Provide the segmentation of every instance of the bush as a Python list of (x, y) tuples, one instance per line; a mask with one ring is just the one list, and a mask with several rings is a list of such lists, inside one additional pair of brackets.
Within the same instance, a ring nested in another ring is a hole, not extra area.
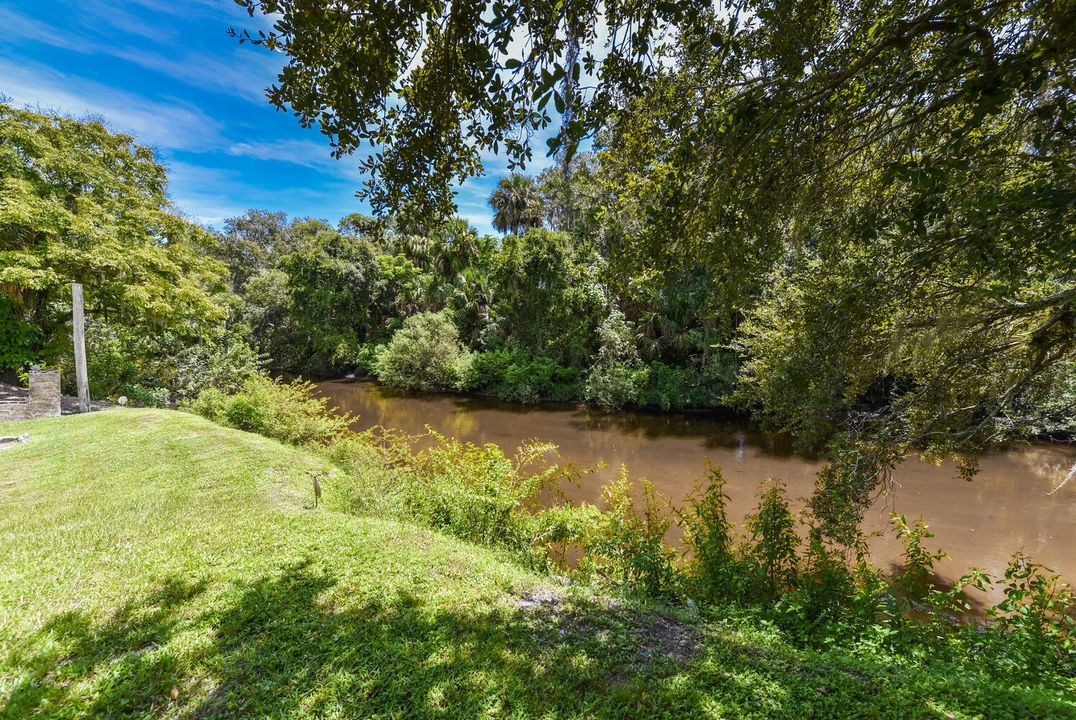
[(470, 381), (471, 354), (460, 343), (458, 330), (445, 313), (427, 313), (410, 316), (377, 358), (375, 367), (378, 378), (387, 384), (406, 389), (427, 391), (449, 389), (458, 389), (467, 385)]
[(934, 537), (923, 519), (919, 518), (914, 526), (908, 525), (905, 515), (893, 513), (889, 518), (903, 546), (903, 566), (900, 574), (895, 577), (896, 586), (907, 598), (918, 601), (925, 601), (936, 589), (933, 583), (934, 569), (937, 562), (947, 558), (947, 554), (941, 551), (928, 551), (924, 546), (924, 541)]
[(352, 419), (346, 415), (339, 415), (329, 410), (325, 399), (313, 397), (314, 386), (306, 382), (283, 383), (260, 375), (249, 378), (237, 393), (228, 395), (215, 388), (203, 392), (194, 400), (184, 404), (184, 409), (204, 416), (218, 423), (246, 431), (257, 433), (295, 445), (326, 445), (347, 432)]
[(593, 365), (588, 373), (584, 390), (584, 398), (591, 404), (614, 409), (636, 402), (640, 383), (645, 379), (638, 364), (638, 355), (634, 339), (634, 329), (618, 309), (614, 308), (598, 328), (600, 347)]
[(759, 498), (759, 506), (755, 513), (748, 518), (746, 525), (749, 535), (744, 555), (754, 570), (753, 590), (756, 597), (765, 600), (773, 600), (795, 588), (797, 584), (799, 563), (797, 552), (800, 541), (795, 528), (795, 519), (790, 510), (783, 486), (780, 482), (771, 479), (764, 483)]
[(584, 391), (584, 396), (588, 403), (606, 408), (617, 409), (636, 402), (640, 375), (636, 369), (626, 363), (621, 362), (597, 363), (587, 375)]
[(42, 335), (39, 327), (21, 318), (18, 313), (16, 303), (4, 295), (0, 293), (0, 371), (11, 369), (18, 370), (38, 360), (38, 353), (33, 350)]
[(378, 343), (365, 343), (359, 346), (358, 352), (355, 354), (354, 363), (356, 373), (362, 376), (369, 377), (376, 376), (376, 367), (379, 355), (384, 351), (385, 345)]
[(1003, 587), (1004, 599), (988, 611), (988, 617), (995, 622), (994, 637), (990, 650), (1000, 674), (1015, 674), (1025, 679), (1032, 678), (1048, 670), (1059, 670), (1076, 676), (1076, 596), (1068, 585), (1023, 554), (1017, 553), (1006, 567)]
[[(240, 389), (245, 381), (261, 371), (265, 360), (239, 336), (221, 330), (195, 339), (167, 330), (151, 335), (90, 317), (87, 329), (87, 371), (91, 394), (96, 399), (126, 397), (132, 405), (162, 407), (193, 398), (204, 390), (215, 388), (225, 393), (233, 393)], [(68, 394), (75, 394), (73, 358), (68, 352), (61, 361), (64, 389)]]
[(673, 551), (665, 544), (664, 537), (671, 524), (671, 512), (666, 501), (658, 497), (652, 484), (645, 480), (641, 482), (643, 493), (641, 512), (637, 512), (632, 497), (626, 469), (622, 468), (619, 478), (603, 487), (601, 495), (603, 507), (583, 542), (583, 567), (601, 580), (653, 597), (672, 594), (675, 590), (677, 574)]
[(700, 368), (693, 364), (685, 366), (672, 366), (660, 361), (654, 361), (645, 366), (637, 377), (637, 392), (635, 401), (639, 406), (659, 408), (665, 410), (688, 408), (706, 408), (718, 406), (724, 397), (733, 387), (737, 370), (734, 360), (725, 356), (714, 357), (705, 367)]
[(470, 388), (489, 392), (502, 399), (517, 402), (529, 403), (544, 399), (565, 401), (578, 398), (582, 394), (579, 370), (561, 365), (547, 357), (535, 357), (524, 351), (516, 348), (502, 348), (474, 355), (473, 372)]
[(128, 404), (135, 407), (154, 407), (159, 408), (168, 407), (171, 403), (171, 398), (166, 388), (156, 387), (148, 387), (137, 384), (125, 384), (120, 386), (116, 393), (116, 397), (122, 396), (127, 398)]
[(727, 518), (728, 497), (725, 492), (726, 482), (718, 466), (709, 466), (707, 473), (689, 497), (687, 507), (680, 513), (680, 523), (684, 529), (683, 545), (688, 558), (684, 566), (693, 593), (700, 598), (723, 601), (737, 599), (742, 578), (742, 563), (736, 553), (734, 528)]
[[(365, 509), (375, 508), (411, 521), (418, 521), (475, 543), (506, 548), (542, 566), (557, 550), (580, 540), (593, 514), (593, 507), (575, 508), (565, 504), (543, 509), (538, 498), (544, 492), (557, 493), (561, 479), (569, 476), (569, 470), (555, 463), (555, 445), (535, 442), (524, 444), (511, 459), (494, 444), (479, 446), (454, 440), (431, 430), (422, 439), (430, 445), (416, 452), (412, 447), (416, 439), (387, 432), (381, 437), (380, 464), (394, 467), (391, 488), (379, 481), (379, 490), (390, 497), (372, 498), (365, 477), (368, 465), (362, 449), (352, 449), (349, 453), (357, 486), (343, 493)], [(368, 448), (374, 445), (370, 436), (358, 442)]]
[(266, 360), (240, 338), (228, 333), (214, 338), (208, 338), (199, 343), (183, 349), (175, 356), (176, 367), (172, 388), (175, 398), (180, 400), (194, 397), (206, 389), (213, 388), (226, 393), (236, 393), (247, 381), (261, 372)]

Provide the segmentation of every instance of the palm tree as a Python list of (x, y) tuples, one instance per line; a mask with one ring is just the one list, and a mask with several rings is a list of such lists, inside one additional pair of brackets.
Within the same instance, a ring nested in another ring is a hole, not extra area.
[(542, 227), (543, 203), (537, 184), (528, 176), (514, 172), (511, 176), (501, 178), (496, 189), (490, 196), (489, 203), (495, 213), (492, 224), (499, 232), (515, 234), (524, 229)]

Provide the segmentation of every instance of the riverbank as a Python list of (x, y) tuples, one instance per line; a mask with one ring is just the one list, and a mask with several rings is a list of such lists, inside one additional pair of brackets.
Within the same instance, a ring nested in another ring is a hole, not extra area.
[[(756, 505), (760, 483), (771, 477), (784, 483), (797, 510), (803, 506), (798, 500), (811, 495), (821, 462), (795, 453), (788, 439), (763, 433), (749, 423), (698, 414), (611, 412), (571, 404), (526, 406), (459, 394), (411, 393), (366, 381), (323, 381), (316, 386), (329, 403), (358, 417), (351, 428), (360, 431), (378, 425), (420, 435), (428, 425), (445, 435), (476, 444), (494, 443), (510, 455), (524, 441), (535, 438), (557, 444), (562, 461), (583, 468), (605, 465), (563, 488), (572, 500), (598, 503), (602, 485), (616, 477), (623, 465), (634, 479), (646, 478), (675, 506), (681, 508), (710, 463), (720, 467), (728, 484), (730, 519), (739, 526)], [(1071, 581), (1076, 578), (1076, 558), (1069, 550), (1076, 542), (1076, 517), (1070, 511), (1076, 501), (1076, 483), (1064, 481), (1076, 461), (1076, 446), (1033, 445), (983, 459), (978, 476), (970, 483), (958, 478), (953, 464), (933, 465), (912, 458), (896, 471), (894, 493), (880, 499), (865, 518), (874, 563), (889, 572), (902, 564), (903, 546), (889, 528), (889, 513), (902, 512), (912, 520), (922, 516), (935, 534), (930, 547), (945, 549), (952, 557), (937, 563), (943, 581), (954, 581), (974, 565), (1000, 577), (1014, 552), (1023, 551)], [(998, 589), (978, 601), (994, 604), (1002, 599)], [(671, 528), (669, 540), (676, 543), (678, 528)]]
[[(31, 439), (0, 456), (0, 708), (4, 717), (650, 717), (803, 718), (1076, 717), (1072, 691), (1011, 686), (943, 658), (898, 656), (875, 647), (834, 644), (824, 652), (797, 647), (772, 626), (744, 615), (633, 602), (529, 571), (505, 555), (415, 525), (347, 513), (341, 471), (321, 456), (181, 413), (159, 410), (116, 411), (14, 424), (4, 429)], [(320, 474), (325, 504), (314, 510), (310, 473)]]

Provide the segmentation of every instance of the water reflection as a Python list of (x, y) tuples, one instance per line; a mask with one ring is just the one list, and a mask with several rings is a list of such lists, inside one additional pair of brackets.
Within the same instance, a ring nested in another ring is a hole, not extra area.
[[(681, 504), (705, 470), (707, 459), (720, 466), (728, 482), (731, 516), (742, 519), (753, 507), (760, 482), (771, 477), (782, 479), (793, 499), (810, 495), (820, 462), (794, 454), (787, 439), (763, 433), (741, 421), (702, 414), (611, 413), (570, 404), (524, 406), (483, 398), (433, 394), (409, 394), (365, 382), (329, 381), (317, 385), (335, 406), (357, 415), (356, 430), (381, 425), (417, 435), (428, 425), (444, 434), (475, 443), (495, 443), (510, 454), (524, 441), (533, 438), (558, 444), (563, 460), (585, 467), (602, 462), (606, 466), (567, 491), (572, 498), (597, 502), (600, 485), (626, 465), (634, 478), (646, 477), (675, 504)], [(1070, 476), (1076, 463), (1076, 447), (1038, 444), (984, 459), (978, 476), (971, 483), (958, 479), (951, 463), (935, 466), (913, 458), (897, 470), (895, 493), (879, 500), (866, 517), (866, 531), (885, 530), (890, 512), (901, 512), (913, 518), (923, 515), (937, 536), (933, 542), (954, 556), (938, 568), (942, 575), (957, 577), (972, 565), (1000, 575), (1013, 551), (1022, 551), (1076, 582), (1076, 479)], [(872, 560), (883, 568), (900, 561), (900, 545), (889, 533), (872, 541)]]

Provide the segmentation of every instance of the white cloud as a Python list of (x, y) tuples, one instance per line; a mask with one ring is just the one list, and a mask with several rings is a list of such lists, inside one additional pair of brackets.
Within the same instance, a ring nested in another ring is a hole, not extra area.
[(178, 101), (154, 101), (83, 78), (66, 74), (32, 63), (14, 63), (0, 58), (0, 92), (11, 96), (17, 104), (43, 108), (78, 117), (99, 116), (115, 130), (134, 134), (138, 142), (162, 148), (203, 151), (224, 145), (220, 124), (197, 107)]
[(352, 156), (341, 159), (333, 159), (327, 139), (320, 142), (311, 140), (290, 140), (243, 142), (231, 144), (227, 150), (228, 155), (271, 161), (285, 162), (306, 167), (337, 176), (349, 178), (356, 183), (359, 178), (357, 167), (359, 160)]
[[(273, 82), (283, 62), (283, 58), (252, 48), (234, 52), (231, 61), (205, 53), (184, 52), (168, 55), (131, 48), (130, 46), (98, 40), (84, 33), (60, 32), (55, 28), (11, 10), (0, 8), (0, 23), (10, 37), (26, 39), (50, 46), (90, 55), (108, 55), (204, 90), (236, 95), (255, 102), (265, 102), (264, 89)], [(117, 17), (110, 12), (106, 17), (108, 23), (116, 23)]]

